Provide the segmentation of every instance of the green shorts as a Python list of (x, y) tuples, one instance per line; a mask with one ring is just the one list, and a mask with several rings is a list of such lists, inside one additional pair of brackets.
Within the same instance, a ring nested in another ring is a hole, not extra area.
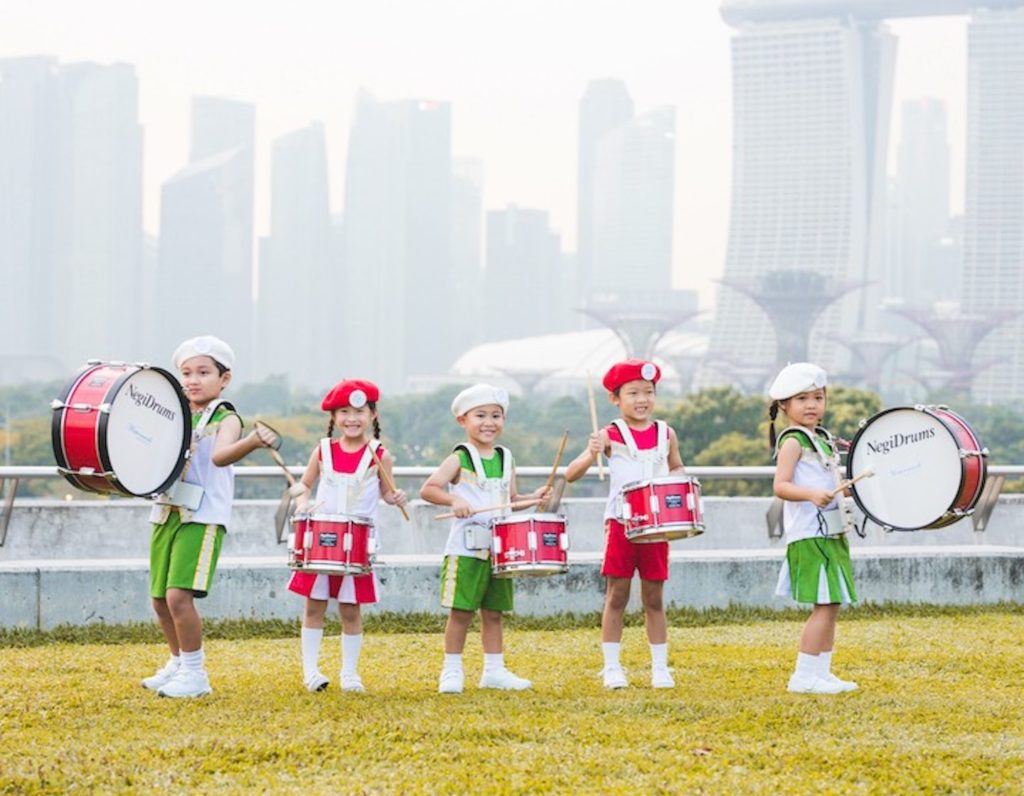
[(469, 611), (475, 611), (481, 608), (499, 612), (508, 612), (513, 610), (513, 584), (511, 579), (493, 578), (490, 558), (483, 560), (472, 557), (449, 555), (444, 558), (441, 571), (441, 605), (445, 608)]
[(172, 588), (190, 590), (196, 598), (206, 597), (210, 587), (218, 560), (225, 529), (222, 525), (191, 523), (182, 524), (178, 511), (172, 511), (165, 523), (153, 526), (150, 554), (150, 595), (154, 598), (165, 599), (167, 590)]

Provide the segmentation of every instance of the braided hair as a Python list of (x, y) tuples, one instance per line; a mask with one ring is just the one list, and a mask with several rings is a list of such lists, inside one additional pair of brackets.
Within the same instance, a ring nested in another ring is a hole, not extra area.
[(335, 426), (334, 418), (332, 411), (329, 421), (327, 431), (327, 438), (329, 439), (333, 437), (333, 433)]
[(367, 406), (373, 414), (372, 426), (373, 428), (373, 435), (375, 439), (380, 440), (381, 438), (381, 428), (377, 411), (377, 402), (372, 401), (367, 403)]
[(779, 412), (780, 404), (779, 400), (773, 400), (768, 408), (768, 416), (770, 420), (769, 431), (769, 441), (771, 450), (774, 452), (777, 440), (775, 425), (775, 421)]

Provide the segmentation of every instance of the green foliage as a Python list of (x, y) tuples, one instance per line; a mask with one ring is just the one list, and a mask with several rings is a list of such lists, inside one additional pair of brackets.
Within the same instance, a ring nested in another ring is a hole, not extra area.
[[(699, 466), (763, 466), (771, 464), (771, 456), (764, 441), (735, 432), (730, 432), (715, 440), (706, 448), (693, 458), (692, 463)], [(766, 481), (724, 479), (702, 482), (702, 494), (707, 495), (762, 496), (771, 495), (771, 483)]]
[(757, 397), (744, 396), (732, 387), (714, 387), (695, 393), (661, 409), (658, 414), (673, 426), (679, 438), (680, 452), (684, 463), (695, 461), (697, 454), (705, 450), (721, 437), (734, 433), (751, 438), (756, 434), (759, 424), (767, 415), (767, 401)]
[(881, 401), (877, 394), (859, 389), (835, 386), (828, 389), (828, 394), (825, 425), (834, 435), (843, 439), (851, 440), (856, 433), (860, 422), (872, 416), (881, 410)]

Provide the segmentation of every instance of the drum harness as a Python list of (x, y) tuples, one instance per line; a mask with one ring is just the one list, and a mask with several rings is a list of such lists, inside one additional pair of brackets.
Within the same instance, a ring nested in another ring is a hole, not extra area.
[(172, 510), (177, 509), (183, 524), (191, 521), (193, 511), (197, 510), (203, 495), (203, 489), (198, 485), (187, 485), (196, 487), (199, 499), (195, 499), (195, 491), (190, 490), (193, 505), (185, 505), (181, 502), (173, 502), (188, 500), (181, 490), (190, 467), (193, 457), (204, 434), (206, 428), (218, 408), (225, 407), (234, 413), (235, 407), (229, 401), (221, 399), (215, 399), (204, 409), (196, 426), (192, 431), (190, 447), (186, 455), (186, 462), (179, 479), (164, 493), (157, 498), (157, 503), (162, 506), (159, 520), (160, 524), (166, 522)]

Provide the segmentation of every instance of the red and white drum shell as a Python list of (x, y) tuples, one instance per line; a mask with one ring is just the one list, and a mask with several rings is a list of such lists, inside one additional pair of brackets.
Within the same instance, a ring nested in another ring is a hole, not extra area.
[(89, 492), (148, 497), (164, 492), (181, 474), (191, 442), (190, 408), (178, 381), (171, 373), (159, 368), (136, 364), (91, 362), (69, 381), (58, 399), (52, 402), (52, 445), (59, 472), (74, 486)]
[(945, 406), (899, 406), (882, 411), (862, 423), (851, 443), (847, 461), (848, 478), (872, 468), (874, 476), (860, 481), (851, 488), (856, 503), (868, 518), (887, 530), (908, 531), (943, 528), (958, 521), (972, 512), (982, 492), (987, 475), (986, 451), (967, 422)]
[(371, 573), (376, 546), (372, 520), (367, 517), (345, 515), (301, 514), (290, 519), (294, 530), (289, 536), (288, 549), (288, 566), (292, 569), (321, 574), (346, 575), (365, 575)]
[(703, 509), (699, 481), (694, 477), (682, 475), (670, 475), (626, 484), (622, 489), (622, 521), (626, 538), (632, 543), (657, 543), (695, 536), (704, 532)]
[(536, 513), (519, 517), (503, 517), (492, 520), (492, 574), (499, 578), (558, 575), (568, 572), (568, 558), (569, 540), (565, 516), (555, 514)]

